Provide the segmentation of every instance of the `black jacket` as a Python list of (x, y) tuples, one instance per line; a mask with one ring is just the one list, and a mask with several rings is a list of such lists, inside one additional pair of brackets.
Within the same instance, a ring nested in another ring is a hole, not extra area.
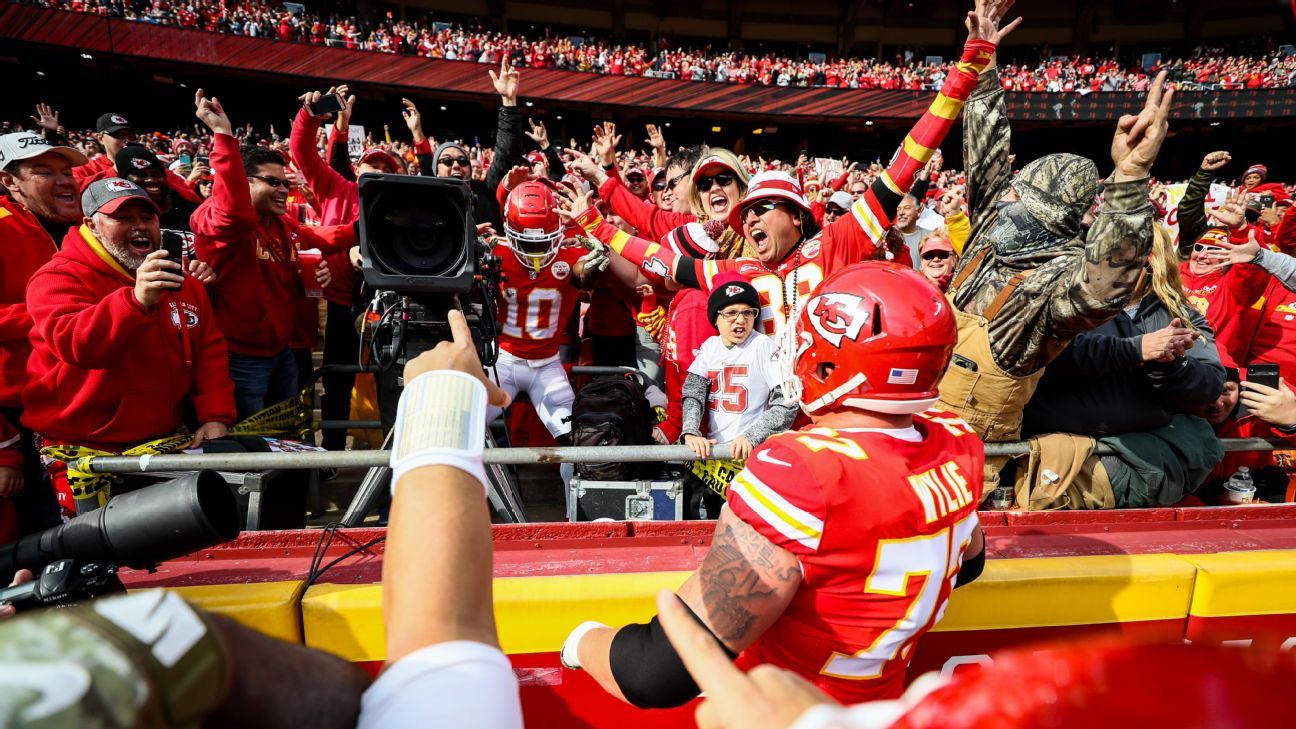
[(1213, 332), (1200, 313), (1191, 311), (1194, 326), (1204, 335), (1187, 354), (1168, 363), (1142, 362), (1142, 335), (1168, 326), (1173, 317), (1159, 299), (1149, 294), (1132, 316), (1123, 311), (1106, 323), (1077, 337), (1046, 369), (1038, 389), (1024, 411), (1023, 436), (1057, 432), (1096, 436), (1145, 431), (1167, 425), (1175, 413), (1189, 413), (1220, 396), (1225, 375), (1216, 349)]

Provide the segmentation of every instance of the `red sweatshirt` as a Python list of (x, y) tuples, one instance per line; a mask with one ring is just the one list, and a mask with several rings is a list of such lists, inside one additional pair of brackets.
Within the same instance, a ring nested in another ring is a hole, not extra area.
[(640, 199), (628, 190), (617, 176), (610, 175), (599, 189), (599, 198), (608, 202), (612, 210), (636, 230), (639, 237), (654, 241), (661, 241), (671, 231), (678, 227), (697, 220), (697, 216), (691, 213), (677, 213), (663, 210), (653, 202)]
[[(321, 159), (316, 142), (321, 121), (313, 117), (302, 107), (294, 121), (290, 136), (290, 150), (294, 164), (314, 193), (320, 209), (320, 224), (325, 226), (348, 225), (359, 219), (358, 183), (346, 179)], [(356, 272), (350, 263), (346, 250), (326, 257), (333, 281), (324, 289), (324, 296), (328, 301), (345, 306), (350, 306)]]
[(26, 303), (26, 291), (30, 278), (58, 252), (57, 246), (35, 216), (22, 205), (5, 196), (0, 196), (0, 239), (4, 246), (3, 263), (0, 267), (0, 407), (19, 407), (26, 378), (26, 364), (31, 351), (29, 336), (32, 324)]
[(175, 433), (182, 423), (181, 407), (186, 397), (192, 400), (199, 422), (234, 423), (235, 410), (225, 342), (202, 284), (187, 277), (179, 290), (166, 292), (156, 306), (146, 310), (134, 296), (135, 278), (103, 248), (86, 226), (68, 231), (61, 251), (33, 277), (29, 287), (33, 353), (28, 365), (29, 382), (23, 394), (23, 423), (51, 443), (82, 445), (113, 452)]
[(357, 242), (353, 226), (303, 227), (287, 214), (262, 222), (253, 207), (237, 140), (230, 135), (216, 134), (210, 159), (215, 179), (212, 196), (195, 211), (191, 219), (197, 256), (215, 268), (218, 278), (210, 287), (211, 300), (231, 353), (270, 358), (289, 346), (296, 317), (300, 316), (303, 285), (296, 250), (317, 248), (326, 254), (347, 250)]
[[(1223, 364), (1229, 367), (1241, 367), (1255, 322), (1254, 315), (1248, 316), (1247, 311), (1263, 294), (1272, 277), (1264, 270), (1254, 264), (1237, 264), (1201, 276), (1191, 273), (1189, 261), (1180, 263), (1180, 271), (1183, 287), (1194, 307), (1205, 316), (1215, 333), (1216, 344)], [(1245, 243), (1247, 239), (1246, 228), (1229, 235), (1232, 243)]]
[[(86, 164), (73, 168), (73, 176), (78, 186), (78, 191), (83, 191), (91, 182), (101, 179), (119, 176), (114, 163), (105, 155), (101, 155), (92, 159)], [(198, 204), (202, 202), (202, 198), (189, 184), (187, 180), (168, 168), (166, 171), (167, 181), (172, 190), (191, 203)]]

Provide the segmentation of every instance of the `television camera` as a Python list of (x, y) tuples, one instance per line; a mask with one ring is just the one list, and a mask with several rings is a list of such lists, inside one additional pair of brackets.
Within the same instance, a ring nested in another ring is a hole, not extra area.
[(453, 308), (461, 309), (467, 319), (483, 365), (491, 366), (497, 357), (496, 303), (500, 282), (499, 262), (487, 241), (478, 236), (472, 213), (472, 192), (464, 180), (390, 174), (364, 174), (358, 181), (361, 206), (358, 229), (364, 280), (376, 293), (373, 305), (379, 317), (372, 334), (373, 361), (387, 370), (450, 338), (447, 314)]

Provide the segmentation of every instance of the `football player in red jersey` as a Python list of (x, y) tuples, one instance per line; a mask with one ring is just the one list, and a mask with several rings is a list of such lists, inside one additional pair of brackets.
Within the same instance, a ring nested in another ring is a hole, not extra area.
[[(552, 435), (562, 443), (571, 430), (570, 422), (574, 393), (558, 356), (562, 327), (569, 319), (577, 302), (576, 288), (589, 288), (608, 265), (608, 256), (597, 244), (591, 252), (578, 245), (564, 246), (563, 224), (556, 212), (553, 187), (541, 181), (526, 181), (513, 188), (505, 203), (504, 223), (506, 243), (496, 244), (494, 253), (501, 261), (503, 280), (497, 305), (500, 353), (494, 369), (499, 386), (513, 398), (520, 392), (527, 392), (536, 411)], [(499, 408), (493, 408), (487, 419), (497, 417)]]
[[(732, 483), (708, 553), (677, 594), (744, 668), (767, 663), (796, 672), (839, 701), (854, 703), (899, 696), (915, 642), (941, 618), (952, 588), (976, 578), (984, 563), (984, 541), (975, 511), (982, 494), (983, 444), (955, 415), (928, 410), (938, 399), (937, 385), (948, 364), (957, 336), (953, 313), (941, 292), (914, 270), (894, 263), (870, 262), (849, 266), (828, 277), (802, 307), (793, 327), (797, 347), (789, 384), (813, 423), (807, 428), (775, 435), (756, 448)], [(697, 695), (697, 688), (654, 620), (614, 630), (588, 621), (571, 632), (561, 651), (565, 666), (586, 669), (607, 691), (643, 708), (681, 705)]]
[(883, 243), (898, 205), (944, 139), (975, 86), (979, 74), (993, 58), (998, 43), (1016, 27), (1020, 18), (1000, 28), (999, 22), (1012, 4), (1011, 0), (985, 0), (985, 13), (969, 12), (966, 24), (970, 34), (960, 60), (951, 68), (942, 89), (897, 150), (889, 166), (851, 208), (851, 212), (819, 229), (798, 180), (783, 172), (764, 172), (753, 177), (743, 200), (730, 211), (729, 224), (733, 230), (742, 232), (758, 257), (708, 262), (675, 254), (668, 247), (624, 233), (602, 219), (585, 196), (569, 199), (564, 214), (640, 268), (655, 283), (672, 278), (681, 286), (709, 290), (716, 275), (733, 270), (748, 279), (761, 295), (764, 332), (775, 337), (802, 299), (808, 296), (827, 276), (843, 266), (886, 256)]

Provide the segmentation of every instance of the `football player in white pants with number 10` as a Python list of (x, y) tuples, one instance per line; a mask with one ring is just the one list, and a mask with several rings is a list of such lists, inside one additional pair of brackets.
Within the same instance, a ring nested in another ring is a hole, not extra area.
[[(540, 418), (560, 445), (568, 444), (574, 393), (558, 356), (562, 328), (575, 309), (578, 288), (590, 288), (610, 263), (604, 246), (591, 240), (589, 251), (578, 245), (564, 246), (563, 226), (556, 211), (554, 191), (547, 182), (529, 181), (514, 187), (506, 201), (504, 226), (508, 244), (496, 246), (495, 255), (500, 258), (504, 281), (497, 304), (500, 352), (493, 374), (500, 387), (512, 398), (525, 391)], [(493, 420), (501, 411), (492, 407), (486, 417)]]

